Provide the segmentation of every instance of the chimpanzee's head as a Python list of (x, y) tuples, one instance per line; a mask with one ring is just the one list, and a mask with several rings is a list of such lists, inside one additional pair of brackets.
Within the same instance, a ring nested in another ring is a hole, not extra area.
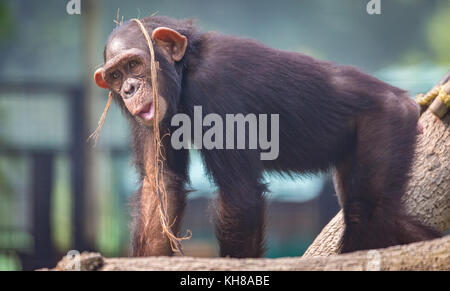
[[(104, 56), (105, 65), (95, 72), (94, 78), (97, 85), (113, 92), (117, 101), (128, 115), (142, 124), (149, 126), (153, 125), (154, 111), (154, 98), (152, 90), (150, 62), (150, 55), (146, 40), (137, 23), (132, 20), (116, 28), (110, 35), (105, 47)], [(142, 20), (152, 39), (155, 51), (155, 59), (159, 62), (158, 81), (159, 93), (161, 97), (159, 101), (159, 111), (160, 121), (164, 116), (176, 113), (181, 87), (182, 61), (187, 50), (188, 40), (186, 36), (176, 30), (176, 23), (170, 23), (168, 19), (159, 17), (149, 17)], [(160, 26), (161, 22), (175, 28)]]

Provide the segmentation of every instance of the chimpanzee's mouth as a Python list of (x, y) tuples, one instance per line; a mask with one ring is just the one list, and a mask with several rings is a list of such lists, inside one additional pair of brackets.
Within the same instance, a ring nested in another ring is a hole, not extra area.
[(142, 107), (142, 108), (136, 115), (140, 117), (143, 121), (147, 122), (153, 120), (154, 116), (154, 104), (155, 103), (151, 102)]

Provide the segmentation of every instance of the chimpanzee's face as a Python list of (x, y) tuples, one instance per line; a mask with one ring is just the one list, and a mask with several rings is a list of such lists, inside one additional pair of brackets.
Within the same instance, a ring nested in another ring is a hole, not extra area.
[[(98, 86), (110, 90), (119, 95), (128, 111), (136, 120), (145, 125), (149, 126), (153, 125), (153, 119), (155, 115), (154, 99), (151, 78), (151, 71), (149, 50), (142, 34), (130, 33), (130, 30), (125, 27), (122, 31), (116, 32), (109, 40), (105, 48), (105, 65), (96, 71), (94, 77)], [(152, 36), (165, 57), (168, 61), (173, 63), (180, 60), (183, 56), (186, 48), (187, 39), (171, 29), (161, 27), (154, 30)], [(159, 115), (161, 120), (166, 113), (168, 105), (165, 98), (159, 98)], [(158, 82), (164, 82), (164, 76), (158, 76)], [(163, 95), (164, 91), (158, 94)]]
[[(121, 43), (122, 39), (118, 38), (111, 41), (107, 50), (107, 61), (103, 69), (102, 76), (110, 90), (121, 96), (124, 103), (130, 114), (143, 123), (147, 125), (151, 125), (155, 114), (154, 99), (151, 81), (151, 75), (149, 54), (144, 50), (136, 48), (127, 48)], [(161, 97), (161, 102), (165, 99)], [(165, 108), (165, 104), (160, 104)]]

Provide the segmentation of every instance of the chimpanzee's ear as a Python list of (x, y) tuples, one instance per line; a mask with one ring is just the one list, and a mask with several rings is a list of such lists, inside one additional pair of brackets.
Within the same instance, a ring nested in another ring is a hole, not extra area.
[(103, 74), (103, 68), (98, 68), (100, 69), (97, 69), (94, 75), (94, 79), (97, 85), (102, 88), (107, 89), (109, 89), (109, 87), (105, 80), (104, 81)]
[(155, 41), (157, 45), (164, 49), (171, 56), (174, 61), (180, 61), (184, 56), (187, 46), (187, 39), (185, 36), (174, 30), (166, 27), (159, 27), (153, 30), (152, 37)]

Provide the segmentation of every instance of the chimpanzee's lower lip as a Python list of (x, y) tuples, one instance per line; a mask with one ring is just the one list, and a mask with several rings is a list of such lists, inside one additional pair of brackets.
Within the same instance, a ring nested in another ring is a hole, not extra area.
[(150, 121), (153, 119), (154, 115), (154, 107), (153, 102), (152, 102), (147, 105), (139, 112), (138, 116), (145, 121)]

